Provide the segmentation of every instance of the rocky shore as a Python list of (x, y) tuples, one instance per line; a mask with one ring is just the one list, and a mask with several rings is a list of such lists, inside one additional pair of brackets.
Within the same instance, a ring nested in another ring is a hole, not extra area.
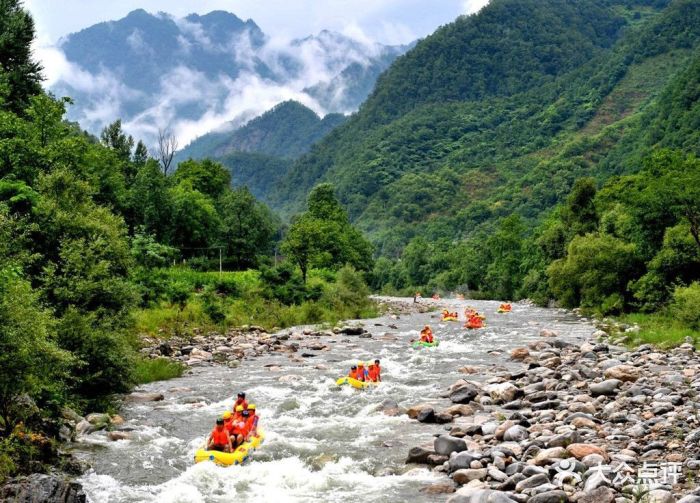
[(604, 331), (596, 332), (590, 342), (573, 345), (557, 337), (555, 333), (543, 330), (541, 340), (513, 350), (510, 357), (514, 365), (508, 369), (465, 367), (460, 370), (467, 376), (455, 382), (435, 403), (418, 404), (407, 411), (409, 416), (419, 421), (443, 425), (430, 443), (410, 449), (406, 462), (430, 465), (449, 476), (450, 481), (422, 488), (427, 493), (453, 493), (448, 503), (560, 503), (569, 501), (583, 503), (642, 502), (649, 503), (700, 503), (700, 490), (696, 482), (700, 465), (700, 357), (690, 342), (668, 352), (646, 345), (630, 350), (610, 344)]
[(144, 339), (145, 346), (142, 350), (143, 354), (151, 358), (165, 357), (181, 363), (189, 367), (220, 364), (237, 367), (243, 359), (255, 358), (270, 353), (288, 353), (293, 362), (316, 356), (312, 351), (324, 351), (328, 346), (321, 341), (326, 337), (341, 335), (369, 338), (371, 334), (365, 330), (361, 324), (350, 324), (330, 330), (320, 330), (311, 328), (285, 330), (271, 334), (261, 327), (249, 326), (229, 330), (226, 334), (211, 332), (206, 334), (198, 333), (189, 338), (174, 337), (165, 341), (157, 339)]

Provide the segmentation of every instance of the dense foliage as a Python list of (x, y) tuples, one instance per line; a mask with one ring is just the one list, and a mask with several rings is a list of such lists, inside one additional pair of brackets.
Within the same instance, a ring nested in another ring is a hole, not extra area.
[[(325, 267), (322, 273), (302, 274), (293, 261), (271, 264), (280, 236), (280, 220), (245, 188), (231, 188), (231, 174), (223, 165), (207, 159), (182, 161), (172, 176), (166, 176), (157, 161), (149, 157), (146, 146), (124, 132), (119, 119), (105, 128), (99, 138), (92, 137), (64, 119), (70, 99), (57, 99), (41, 91), (39, 67), (31, 58), (32, 20), (15, 0), (0, 1), (0, 479), (19, 472), (40, 469), (38, 452), (52, 443), (44, 435), (57, 435), (60, 415), (67, 405), (86, 412), (110, 406), (112, 394), (129, 391), (135, 383), (179, 375), (180, 364), (140, 357), (140, 332), (167, 335), (192, 333), (192, 319), (200, 326), (219, 329), (248, 322), (272, 326), (329, 321), (375, 313), (363, 277), (350, 266), (366, 269), (371, 265), (371, 251), (365, 239), (352, 227), (329, 186), (318, 188), (322, 198), (312, 198), (310, 212), (319, 226), (334, 231), (322, 249), (316, 241), (313, 267)], [(208, 274), (194, 271), (221, 268), (248, 272)]]

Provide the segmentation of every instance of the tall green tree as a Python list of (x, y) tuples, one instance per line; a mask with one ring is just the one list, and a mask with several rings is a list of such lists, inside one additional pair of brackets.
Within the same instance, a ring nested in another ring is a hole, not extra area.
[(0, 0), (0, 107), (21, 115), (29, 104), (31, 97), (41, 93), (41, 66), (33, 59), (31, 46), (35, 33), (34, 21), (28, 12), (24, 9), (20, 0)]
[(192, 188), (209, 197), (215, 199), (222, 195), (226, 189), (230, 186), (231, 176), (229, 172), (220, 163), (207, 159), (201, 161), (197, 161), (190, 159), (179, 164), (177, 169), (173, 175), (175, 183), (188, 182)]
[(231, 260), (235, 268), (242, 269), (258, 266), (260, 256), (268, 256), (272, 253), (273, 241), (277, 226), (270, 210), (261, 203), (257, 201), (246, 187), (226, 191), (219, 200), (218, 209), (221, 216), (223, 230), (221, 238), (227, 247), (226, 252), (227, 260)]
[(336, 269), (348, 264), (359, 270), (368, 271), (372, 269), (372, 249), (370, 244), (362, 234), (349, 223), (348, 215), (335, 197), (332, 184), (322, 184), (312, 189), (308, 199), (309, 207), (308, 211), (298, 216), (293, 222), (283, 244), (283, 252), (289, 255), (301, 268), (305, 280), (309, 266)]

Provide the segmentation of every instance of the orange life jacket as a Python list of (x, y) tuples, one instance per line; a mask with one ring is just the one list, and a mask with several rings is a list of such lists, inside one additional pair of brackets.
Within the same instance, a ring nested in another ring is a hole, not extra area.
[(380, 374), (380, 370), (375, 364), (369, 366), (368, 374), (369, 376), (370, 381), (376, 382), (379, 381)]
[(220, 431), (216, 426), (212, 432), (211, 437), (213, 444), (218, 445), (228, 445), (228, 437), (225, 428), (222, 428)]
[(247, 418), (247, 419), (244, 425), (244, 434), (245, 436), (249, 436), (255, 429), (257, 425), (257, 415), (252, 415)]
[(348, 377), (355, 379), (357, 378), (357, 370), (352, 370), (352, 368), (348, 374)]
[(359, 380), (360, 381), (365, 381), (367, 377), (367, 371), (364, 366), (358, 366), (355, 379)]
[(228, 419), (224, 420), (224, 430), (226, 430), (230, 435), (233, 434), (234, 423), (233, 418)]
[(239, 400), (241, 399), (237, 399), (233, 405), (233, 411), (234, 413), (237, 406), (242, 406), (244, 411), (245, 410), (246, 410), (248, 406), (248, 404), (246, 400), (245, 399)]

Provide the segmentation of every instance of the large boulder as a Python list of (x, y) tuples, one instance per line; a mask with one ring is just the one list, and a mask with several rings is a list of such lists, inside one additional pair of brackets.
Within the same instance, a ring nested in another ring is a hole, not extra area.
[(467, 450), (466, 442), (461, 438), (455, 437), (448, 435), (441, 435), (434, 440), (434, 451), (438, 454), (449, 456), (453, 452), (461, 452)]
[(17, 478), (0, 487), (0, 501), (4, 501), (16, 503), (86, 503), (86, 496), (80, 484), (55, 475), (49, 475), (36, 473), (25, 477)]
[(633, 382), (638, 380), (640, 376), (640, 369), (634, 366), (621, 364), (622, 365), (617, 365), (604, 369), (604, 376), (608, 379), (616, 379), (625, 382)]

